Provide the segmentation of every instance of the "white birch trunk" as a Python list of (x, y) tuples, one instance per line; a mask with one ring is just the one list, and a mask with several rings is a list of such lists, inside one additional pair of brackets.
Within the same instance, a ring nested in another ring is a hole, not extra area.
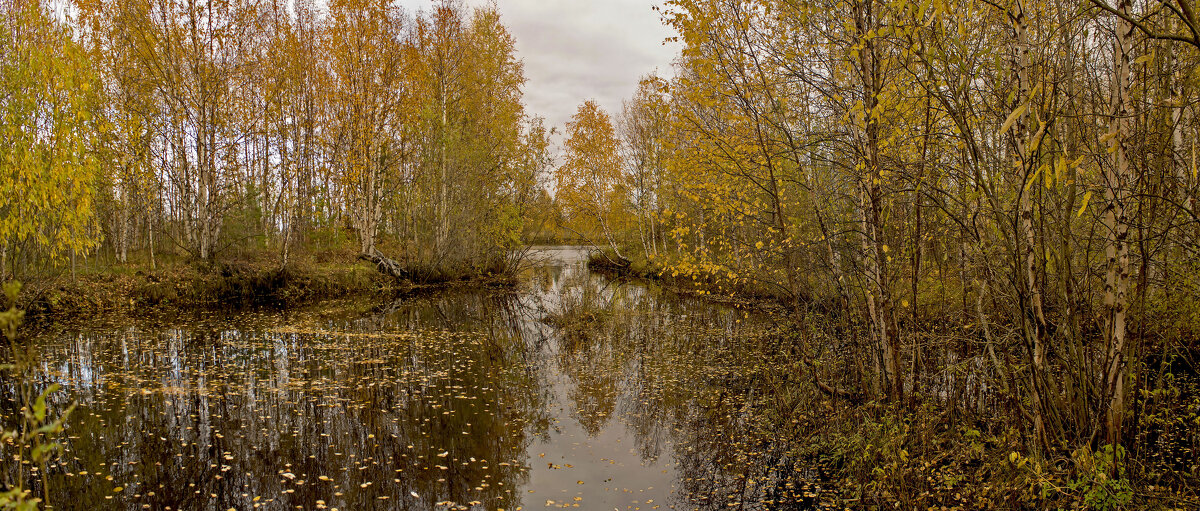
[[(1103, 219), (1106, 241), (1105, 246), (1106, 268), (1104, 304), (1104, 328), (1108, 354), (1108, 365), (1104, 379), (1109, 398), (1106, 417), (1107, 442), (1114, 445), (1121, 443), (1125, 395), (1126, 320), (1129, 271), (1129, 253), (1127, 207), (1130, 196), (1131, 166), (1126, 154), (1125, 143), (1131, 132), (1129, 78), (1134, 26), (1121, 18), (1116, 19), (1116, 38), (1113, 49), (1113, 72), (1111, 104), (1110, 145), (1111, 164), (1105, 168), (1105, 193), (1106, 203)], [(1121, 0), (1117, 8), (1125, 15), (1129, 12), (1130, 0)]]

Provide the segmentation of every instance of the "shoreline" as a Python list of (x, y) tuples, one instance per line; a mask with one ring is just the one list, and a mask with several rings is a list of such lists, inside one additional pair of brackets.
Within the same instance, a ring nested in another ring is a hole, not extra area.
[(485, 289), (513, 287), (518, 283), (514, 275), (464, 275), (435, 282), (415, 283), (385, 275), (365, 263), (321, 263), (277, 265), (231, 262), (212, 265), (200, 265), (184, 263), (160, 267), (154, 270), (146, 268), (114, 268), (76, 276), (35, 277), (24, 282), (17, 307), (25, 311), (25, 325), (42, 326), (63, 320), (77, 320), (99, 315), (159, 314), (187, 310), (248, 309), (259, 307), (286, 309), (334, 299), (357, 297), (395, 298), (466, 287)]
[(741, 308), (753, 309), (772, 314), (789, 315), (792, 311), (784, 298), (763, 293), (749, 292), (744, 289), (733, 289), (731, 293), (712, 283), (709, 278), (695, 280), (681, 277), (672, 277), (665, 274), (669, 269), (654, 262), (640, 259), (621, 264), (609, 256), (607, 252), (602, 255), (598, 252), (590, 257), (586, 263), (588, 270), (615, 279), (628, 279), (656, 285), (676, 294), (704, 300), (712, 303)]

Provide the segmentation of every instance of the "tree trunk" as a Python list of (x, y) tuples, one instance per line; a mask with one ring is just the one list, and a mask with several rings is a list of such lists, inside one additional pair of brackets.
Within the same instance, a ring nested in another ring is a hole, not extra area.
[(129, 203), (129, 187), (127, 183), (122, 183), (120, 191), (121, 197), (119, 205), (118, 217), (115, 228), (114, 244), (115, 254), (119, 263), (123, 264), (127, 262), (130, 226), (129, 221), (131, 207)]
[[(1013, 71), (1017, 79), (1016, 108), (1024, 107), (1025, 111), (1018, 116), (1015, 122), (1011, 139), (1015, 142), (1014, 153), (1020, 164), (1021, 175), (1013, 181), (1018, 188), (1019, 232), (1016, 239), (1023, 239), (1023, 288), (1019, 294), (1022, 298), (1020, 315), (1030, 360), (1030, 394), (1036, 440), (1038, 448), (1045, 447), (1049, 444), (1045, 422), (1045, 355), (1044, 336), (1046, 328), (1041, 287), (1038, 277), (1037, 237), (1034, 227), (1034, 209), (1025, 182), (1037, 166), (1032, 142), (1037, 135), (1030, 136), (1030, 128), (1026, 122), (1033, 109), (1030, 72), (1032, 66), (1030, 54), (1031, 48), (1028, 39), (1028, 19), (1021, 2), (1016, 2), (1010, 19), (1015, 35), (1013, 47)], [(1020, 241), (1014, 240), (1017, 247), (1021, 246)]]
[(154, 239), (153, 235), (154, 231), (154, 222), (153, 217), (148, 219), (148, 229), (147, 244), (149, 252), (151, 270), (156, 269), (155, 253), (154, 248)]
[(441, 98), (441, 130), (439, 172), (440, 172), (439, 187), (439, 196), (437, 210), (437, 224), (435, 238), (435, 256), (439, 261), (444, 257), (448, 238), (448, 172), (448, 148), (447, 141), (448, 133), (447, 86), (443, 77), (440, 84)]
[[(1130, 118), (1129, 76), (1134, 26), (1123, 18), (1117, 18), (1116, 23), (1116, 38), (1113, 49), (1113, 71), (1111, 105), (1110, 144), (1111, 164), (1106, 167), (1105, 177), (1106, 187), (1105, 191), (1106, 203), (1104, 215), (1106, 268), (1104, 304), (1104, 329), (1108, 352), (1108, 365), (1104, 379), (1109, 398), (1107, 406), (1106, 423), (1107, 443), (1115, 445), (1121, 442), (1125, 400), (1125, 359), (1128, 349), (1126, 341), (1126, 320), (1129, 262), (1127, 203), (1130, 197), (1131, 167), (1126, 153), (1125, 142), (1131, 133)], [(1116, 9), (1128, 15), (1130, 0), (1121, 0)]]
[(889, 249), (884, 238), (885, 230), (883, 223), (879, 120), (872, 114), (878, 104), (882, 81), (876, 40), (867, 36), (878, 31), (879, 26), (874, 0), (867, 0), (856, 6), (855, 19), (857, 33), (864, 47), (857, 55), (861, 78), (864, 127), (859, 134), (861, 153), (864, 157), (864, 174), (860, 176), (860, 206), (862, 217), (864, 255), (866, 264), (868, 310), (886, 385), (889, 400), (899, 402), (903, 396), (903, 384), (900, 366), (899, 330), (890, 288), (890, 278), (888, 265)]

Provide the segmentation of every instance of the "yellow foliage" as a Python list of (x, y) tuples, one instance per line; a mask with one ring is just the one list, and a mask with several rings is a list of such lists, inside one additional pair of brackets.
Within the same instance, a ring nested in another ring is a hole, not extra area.
[(9, 243), (29, 240), (53, 262), (72, 252), (85, 253), (99, 244), (94, 209), (96, 186), (100, 170), (95, 151), (101, 125), (94, 114), (101, 107), (94, 83), (97, 79), (86, 53), (72, 38), (71, 32), (33, 2), (19, 2), (14, 9), (14, 24), (22, 29), (16, 40), (9, 40), (16, 34), (6, 31), (0, 34), (0, 45), (7, 54), (0, 61), (0, 90), (5, 92), (3, 119), (0, 128), (4, 142), (0, 146), (0, 244), (5, 250)]

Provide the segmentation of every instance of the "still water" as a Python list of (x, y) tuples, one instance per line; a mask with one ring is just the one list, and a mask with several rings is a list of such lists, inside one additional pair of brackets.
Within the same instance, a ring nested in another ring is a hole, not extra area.
[[(678, 296), (646, 284), (613, 281), (585, 270), (583, 249), (539, 248), (519, 290), (452, 292), (407, 298), (388, 304), (340, 301), (281, 312), (203, 313), (194, 317), (148, 318), (66, 328), (38, 339), (49, 380), (63, 384), (56, 406), (77, 403), (65, 433), (63, 456), (47, 470), (52, 504), (59, 509), (343, 509), (652, 509), (807, 508), (810, 487), (793, 485), (795, 469), (770, 419), (757, 412), (773, 393), (758, 368), (770, 366), (775, 355), (762, 335), (767, 319), (741, 310)], [(12, 389), (5, 385), (5, 413), (12, 411)]]

